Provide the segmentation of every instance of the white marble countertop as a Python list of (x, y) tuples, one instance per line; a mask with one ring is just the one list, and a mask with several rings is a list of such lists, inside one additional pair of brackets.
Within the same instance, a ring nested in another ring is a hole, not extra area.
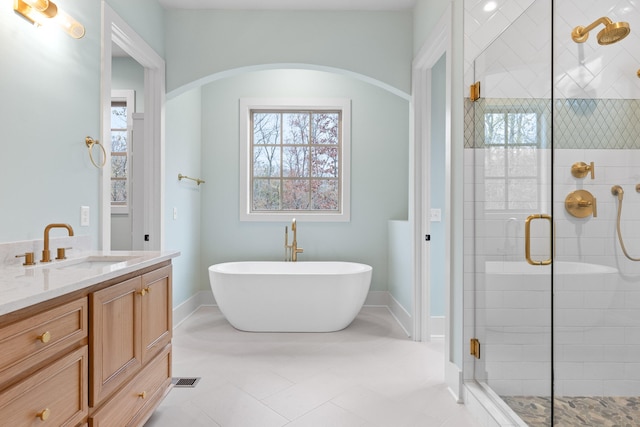
[(0, 266), (0, 316), (5, 314), (79, 290), (153, 265), (181, 255), (176, 251), (85, 251), (64, 260), (42, 263), (32, 266), (25, 267), (20, 264), (13, 264)]

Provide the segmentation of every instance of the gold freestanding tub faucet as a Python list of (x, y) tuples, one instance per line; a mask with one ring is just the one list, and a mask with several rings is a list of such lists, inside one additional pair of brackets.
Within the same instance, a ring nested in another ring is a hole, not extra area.
[(292, 221), (291, 228), (293, 232), (293, 240), (291, 245), (288, 244), (288, 230), (285, 226), (285, 253), (286, 261), (297, 262), (297, 253), (303, 253), (303, 248), (298, 248), (297, 243), (297, 229), (296, 220), (295, 217)]
[(42, 253), (42, 257), (41, 262), (51, 262), (50, 256), (49, 243), (49, 233), (52, 228), (65, 228), (68, 230), (69, 236), (75, 236), (72, 228), (69, 224), (53, 223), (55, 224), (50, 224), (45, 227), (44, 234), (44, 247)]

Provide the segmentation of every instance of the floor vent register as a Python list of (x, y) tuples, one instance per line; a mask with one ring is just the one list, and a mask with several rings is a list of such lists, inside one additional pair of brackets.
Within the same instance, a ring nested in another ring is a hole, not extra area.
[(198, 377), (173, 377), (172, 379), (172, 383), (174, 387), (189, 388), (194, 388), (200, 380), (202, 378)]

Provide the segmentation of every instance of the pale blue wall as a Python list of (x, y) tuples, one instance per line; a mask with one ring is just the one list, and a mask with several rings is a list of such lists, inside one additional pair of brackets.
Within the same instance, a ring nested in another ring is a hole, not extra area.
[(263, 11), (167, 10), (166, 33), (167, 87), (169, 92), (217, 73), (242, 67), (283, 63), (299, 63), (344, 69), (371, 77), (407, 93), (411, 86), (412, 37), (412, 12), (296, 11)]
[(345, 97), (352, 99), (351, 168), (351, 221), (344, 223), (308, 223), (298, 220), (298, 243), (305, 249), (299, 260), (344, 260), (368, 263), (373, 266), (372, 290), (387, 290), (387, 220), (392, 219), (403, 219), (407, 217), (408, 195), (408, 160), (409, 102), (387, 91), (354, 78), (326, 72), (303, 70), (269, 70), (241, 74), (208, 84), (202, 91), (202, 173), (207, 183), (202, 186), (202, 241), (203, 271), (211, 264), (227, 261), (252, 260), (281, 260), (284, 256), (284, 228), (288, 221), (272, 223), (239, 221), (239, 198), (243, 191), (239, 187), (239, 98), (244, 97)]
[(400, 221), (396, 220), (392, 220), (388, 222), (388, 237), (389, 241), (388, 264), (388, 291), (398, 304), (402, 306), (407, 313), (412, 314), (413, 310), (413, 298), (414, 292), (412, 280), (412, 259), (411, 248), (412, 250), (411, 228), (409, 222), (405, 220)]
[[(202, 114), (200, 89), (194, 89), (168, 101), (166, 105), (165, 202), (165, 248), (179, 250), (182, 255), (173, 261), (174, 267), (174, 279), (173, 303), (176, 307), (206, 285), (201, 279), (204, 273), (201, 267), (200, 247), (201, 243), (201, 196), (204, 190), (213, 184), (209, 181), (199, 186), (194, 182), (189, 180), (179, 181), (177, 177), (179, 173), (192, 177), (202, 177), (201, 164), (201, 143), (202, 139), (201, 124)], [(177, 219), (173, 219), (173, 207), (177, 208)]]
[[(2, 133), (0, 140), (0, 197), (3, 207), (0, 211), (0, 242), (42, 239), (45, 225), (54, 222), (63, 222), (71, 224), (77, 235), (98, 235), (98, 193), (99, 171), (91, 165), (84, 142), (85, 135), (99, 136), (100, 43), (100, 4), (83, 0), (70, 0), (65, 2), (65, 10), (86, 26), (86, 36), (77, 41), (55, 27), (49, 31), (35, 28), (13, 11), (12, 2), (5, 2), (0, 10), (0, 55), (3, 65), (0, 69), (0, 92), (4, 101), (0, 104), (0, 126)], [(81, 205), (91, 206), (91, 227), (79, 227), (79, 211)]]
[(112, 77), (111, 84), (112, 90), (134, 90), (135, 94), (135, 112), (139, 113), (144, 112), (144, 68), (136, 61), (129, 57), (118, 57), (112, 59)]
[(441, 210), (441, 222), (430, 222), (431, 241), (430, 246), (430, 316), (445, 316), (445, 272), (446, 238), (445, 231), (447, 211), (445, 204), (445, 165), (446, 143), (445, 139), (446, 111), (445, 107), (446, 97), (446, 57), (444, 54), (431, 69), (431, 148), (430, 152), (431, 208)]

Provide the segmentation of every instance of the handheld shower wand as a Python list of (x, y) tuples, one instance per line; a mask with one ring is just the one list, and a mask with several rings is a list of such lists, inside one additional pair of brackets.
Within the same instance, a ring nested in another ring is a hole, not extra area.
[[(621, 215), (623, 198), (624, 192), (621, 186), (615, 184), (611, 189), (612, 194), (617, 196), (618, 200), (617, 221), (617, 229), (618, 239), (622, 250), (624, 254), (629, 260), (634, 261), (640, 261), (640, 258), (631, 257), (628, 253), (624, 244), (621, 232)], [(640, 192), (640, 183), (636, 187), (636, 191)]]

